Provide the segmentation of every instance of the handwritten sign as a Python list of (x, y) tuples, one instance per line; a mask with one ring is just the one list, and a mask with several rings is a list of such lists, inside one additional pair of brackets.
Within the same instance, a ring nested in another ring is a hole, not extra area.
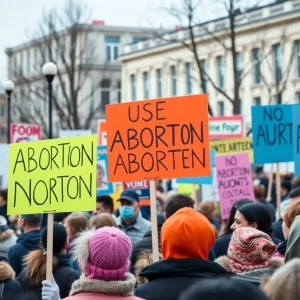
[(296, 177), (300, 177), (300, 117), (299, 119), (300, 113), (300, 105), (294, 105), (293, 108), (293, 141), (294, 139), (293, 148), (293, 157), (295, 165), (295, 175)]
[(176, 181), (178, 184), (212, 184), (213, 180), (213, 168), (215, 164), (215, 160), (214, 162), (215, 156), (215, 150), (211, 149), (210, 152), (210, 156), (211, 170), (211, 176), (195, 177), (178, 178)]
[(244, 198), (254, 200), (254, 193), (252, 181), (252, 174), (248, 154), (246, 153), (242, 153), (230, 155), (216, 156), (215, 160), (216, 162), (216, 171), (218, 187), (221, 209), (221, 213), (222, 219), (227, 219), (229, 215), (232, 205), (237, 201)]
[(109, 182), (108, 181), (108, 173), (107, 152), (107, 147), (105, 146), (98, 146), (97, 149), (97, 172), (96, 183), (97, 195), (105, 195), (112, 194), (113, 192), (113, 184)]
[(216, 151), (216, 155), (220, 155), (237, 153), (246, 152), (248, 153), (250, 162), (252, 163), (253, 161), (253, 157), (252, 138), (250, 137), (247, 137), (243, 138), (226, 140), (210, 141), (210, 147)]
[(11, 133), (11, 143), (16, 143), (25, 142), (36, 141), (41, 139), (41, 127), (40, 125), (32, 124), (28, 124), (12, 123), (10, 127)]
[(293, 132), (292, 127), (293, 117), (292, 110), (294, 105), (271, 105), (267, 106), (252, 106), (252, 126), (254, 158), (255, 164), (259, 164), (279, 162), (288, 162), (293, 160)]
[(78, 137), (48, 140), (10, 145), (9, 179), (8, 210), (8, 214), (32, 214), (48, 212), (60, 212), (91, 211), (95, 209), (96, 197), (96, 183), (97, 135)]
[(209, 120), (209, 137), (211, 140), (216, 139), (226, 139), (242, 137), (244, 133), (243, 116), (237, 115), (235, 116), (226, 116), (210, 117)]
[(135, 189), (137, 193), (139, 196), (140, 202), (139, 202), (141, 206), (150, 206), (150, 190), (149, 181), (147, 180), (142, 180), (138, 181), (134, 181), (124, 182), (123, 184), (124, 190), (129, 189)]
[(109, 181), (128, 181), (170, 178), (210, 176), (210, 162), (209, 153), (207, 95), (193, 95), (164, 99), (117, 104), (106, 106), (108, 154)]

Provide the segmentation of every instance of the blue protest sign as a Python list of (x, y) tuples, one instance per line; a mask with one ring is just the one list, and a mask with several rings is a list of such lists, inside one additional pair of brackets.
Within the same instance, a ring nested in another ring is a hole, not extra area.
[(252, 140), (254, 155), (254, 163), (259, 164), (281, 162), (288, 162), (293, 160), (293, 132), (292, 128), (293, 112), (293, 105), (270, 105), (266, 106), (252, 106)]
[(293, 157), (295, 165), (295, 171), (294, 169), (295, 175), (296, 177), (300, 177), (300, 116), (300, 105), (294, 105), (293, 108), (293, 141), (294, 139), (293, 148)]
[(150, 204), (150, 185), (148, 180), (142, 180), (140, 181), (128, 181), (123, 183), (123, 186), (124, 190), (129, 189), (135, 189), (138, 195), (139, 195), (140, 205), (143, 206), (149, 206)]
[(213, 180), (213, 167), (215, 164), (215, 149), (211, 149), (210, 152), (210, 156), (211, 172), (211, 176), (197, 177), (178, 178), (176, 181), (176, 183), (181, 184), (212, 184)]
[(108, 182), (108, 174), (107, 169), (108, 171), (107, 156), (107, 147), (105, 146), (98, 146), (97, 149), (97, 186), (96, 184), (97, 191), (97, 195), (105, 195), (112, 194), (113, 192), (113, 184)]

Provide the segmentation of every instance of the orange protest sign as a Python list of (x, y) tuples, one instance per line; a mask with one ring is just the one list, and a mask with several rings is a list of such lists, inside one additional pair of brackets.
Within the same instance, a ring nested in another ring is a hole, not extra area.
[(206, 95), (193, 95), (184, 97), (164, 98), (155, 100), (106, 105), (106, 119), (108, 159), (108, 174), (110, 182), (143, 180), (144, 179), (155, 179), (189, 177), (210, 176), (210, 166), (208, 130), (208, 104)]

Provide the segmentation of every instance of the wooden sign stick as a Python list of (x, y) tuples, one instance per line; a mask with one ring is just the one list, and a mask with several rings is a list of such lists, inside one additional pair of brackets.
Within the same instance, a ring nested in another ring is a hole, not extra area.
[(150, 200), (151, 216), (152, 236), (152, 246), (153, 262), (155, 262), (159, 261), (159, 253), (158, 238), (157, 219), (157, 215), (156, 196), (156, 189), (155, 180), (150, 180)]
[(270, 172), (269, 173), (268, 188), (267, 195), (267, 199), (266, 199), (269, 203), (271, 200), (272, 185), (273, 183), (273, 164), (271, 164)]
[(280, 171), (279, 162), (276, 163), (277, 168), (276, 173), (276, 186), (277, 208), (277, 218), (280, 219), (281, 217), (281, 188)]
[(198, 185), (194, 184), (192, 186), (192, 197), (195, 202), (195, 206), (196, 206), (198, 201), (196, 200), (198, 200), (197, 193), (197, 186)]
[(46, 270), (46, 280), (52, 282), (52, 275), (53, 257), (53, 234), (54, 218), (54, 214), (52, 213), (48, 213), (47, 230), (47, 243)]

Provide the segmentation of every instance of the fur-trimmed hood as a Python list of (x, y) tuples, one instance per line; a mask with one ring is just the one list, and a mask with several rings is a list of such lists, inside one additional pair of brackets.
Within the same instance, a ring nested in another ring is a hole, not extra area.
[(15, 277), (15, 273), (12, 268), (7, 262), (1, 261), (0, 262), (0, 281), (11, 280), (13, 280)]

